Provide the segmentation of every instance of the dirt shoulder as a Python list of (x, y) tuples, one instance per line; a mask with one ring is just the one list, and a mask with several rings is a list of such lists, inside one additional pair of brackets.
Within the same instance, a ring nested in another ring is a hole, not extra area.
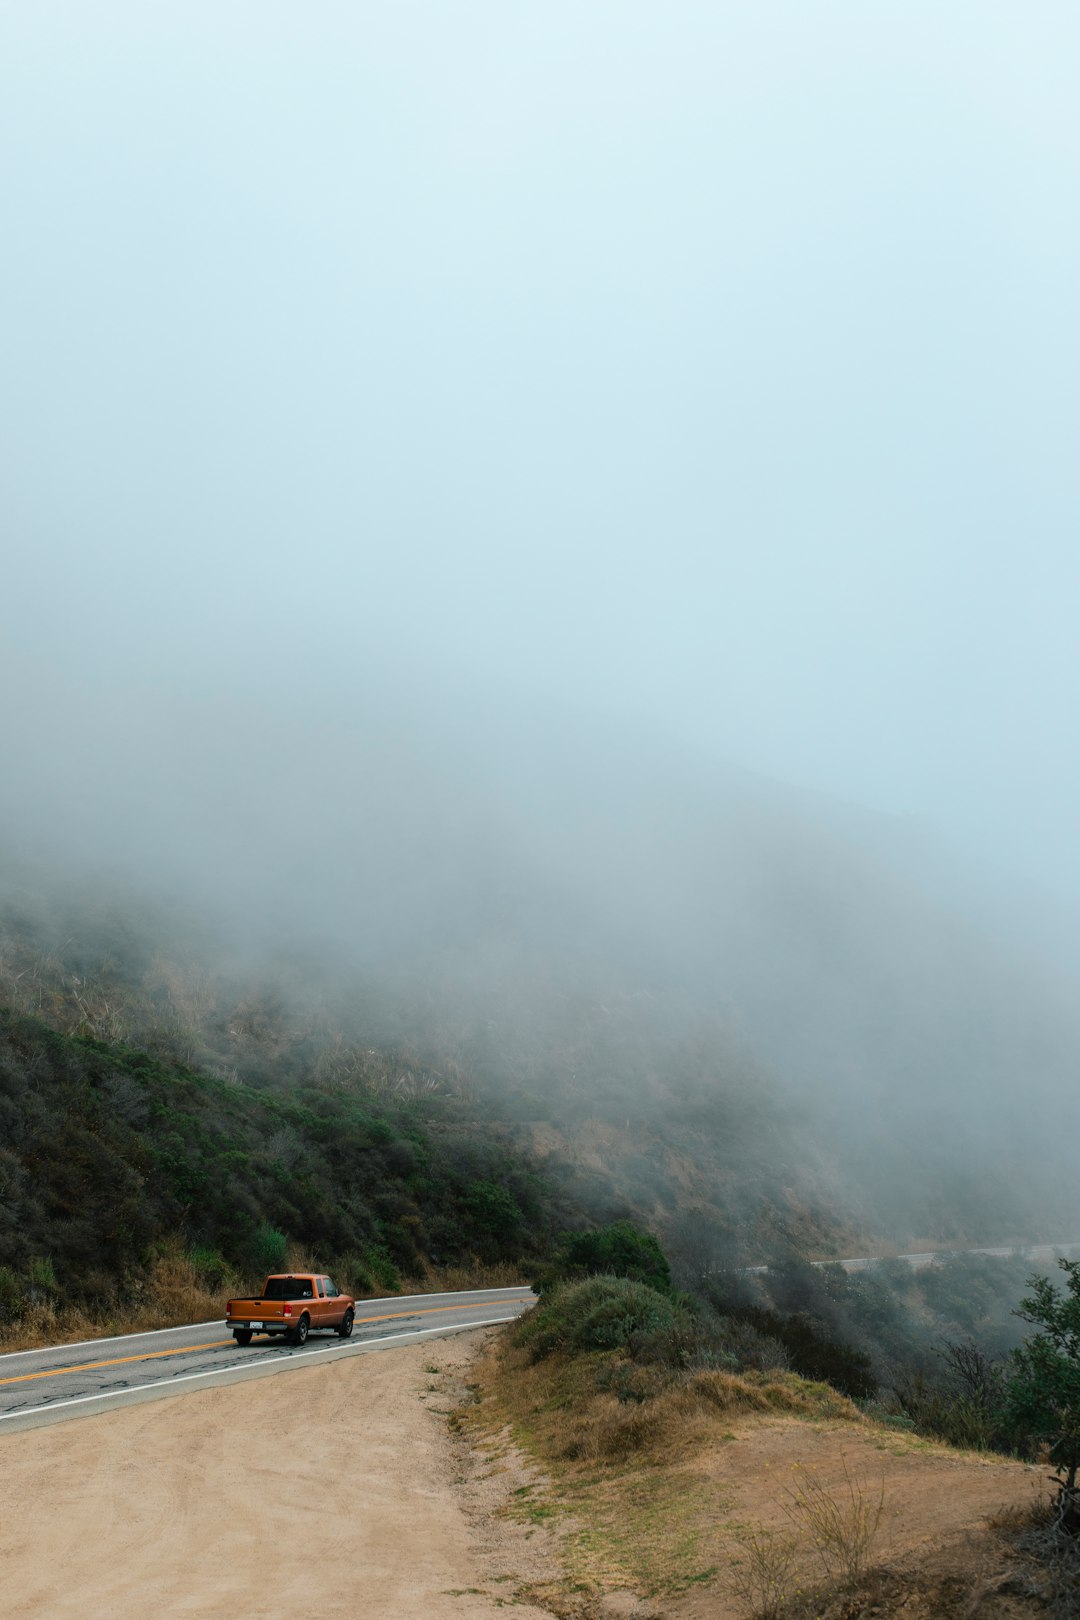
[[(466, 1513), (460, 1477), (460, 1450), (448, 1432), (447, 1415), (481, 1334), (469, 1333), (427, 1343), (4, 1437), (0, 1445), (0, 1565), (4, 1571), (5, 1612), (12, 1620), (107, 1616), (112, 1620), (142, 1620), (146, 1613), (207, 1620), (239, 1614), (305, 1612), (383, 1620), (488, 1620), (512, 1585), (545, 1580), (547, 1554), (527, 1528), (504, 1525), (497, 1514), (514, 1480), (500, 1465), (472, 1469)], [(527, 1605), (514, 1608), (523, 1620), (541, 1620), (541, 1611)]]

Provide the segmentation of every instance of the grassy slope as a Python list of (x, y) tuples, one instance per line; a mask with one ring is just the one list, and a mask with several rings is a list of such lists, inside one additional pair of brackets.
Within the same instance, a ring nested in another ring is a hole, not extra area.
[[(619, 1357), (616, 1353), (557, 1354), (533, 1363), (526, 1349), (502, 1334), (481, 1357), (469, 1400), (454, 1418), (455, 1426), (494, 1460), (512, 1444), (539, 1470), (534, 1483), (520, 1489), (509, 1512), (523, 1522), (557, 1526), (564, 1579), (541, 1592), (521, 1591), (566, 1616), (596, 1614), (605, 1592), (637, 1593), (643, 1614), (751, 1616), (754, 1605), (737, 1590), (752, 1539), (791, 1539), (796, 1551), (783, 1615), (802, 1620), (812, 1615), (844, 1620), (870, 1613), (916, 1619), (974, 1613), (971, 1596), (1008, 1562), (1008, 1553), (977, 1525), (1007, 1500), (1025, 1504), (1037, 1482), (1031, 1470), (1003, 1459), (962, 1454), (875, 1423), (832, 1389), (783, 1373), (694, 1372), (640, 1400), (617, 1398)], [(800, 1467), (825, 1482), (842, 1509), (848, 1504), (847, 1477), (870, 1503), (885, 1484), (885, 1513), (868, 1578), (824, 1580), (811, 1532), (786, 1514), (789, 1495), (799, 1493)], [(985, 1610), (985, 1617), (1044, 1612), (1034, 1605)]]

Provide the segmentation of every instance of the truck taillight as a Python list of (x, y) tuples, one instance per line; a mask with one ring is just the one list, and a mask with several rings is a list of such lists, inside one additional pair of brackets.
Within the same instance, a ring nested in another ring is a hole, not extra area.
[(286, 1303), (283, 1307), (283, 1316), (287, 1317), (291, 1317), (292, 1313), (292, 1306)]
[(226, 1307), (226, 1316), (231, 1315), (231, 1302), (227, 1302)]

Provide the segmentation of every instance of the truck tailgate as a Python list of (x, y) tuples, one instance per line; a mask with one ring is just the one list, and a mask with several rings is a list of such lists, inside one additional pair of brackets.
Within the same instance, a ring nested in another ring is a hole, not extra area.
[(282, 1321), (284, 1310), (284, 1302), (275, 1300), (252, 1299), (231, 1301), (228, 1317), (229, 1324), (242, 1325), (264, 1324), (271, 1321), (278, 1322)]

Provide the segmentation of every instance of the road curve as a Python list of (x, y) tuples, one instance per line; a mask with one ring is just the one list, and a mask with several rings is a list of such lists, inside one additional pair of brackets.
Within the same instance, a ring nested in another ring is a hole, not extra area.
[[(1006, 1258), (1016, 1256), (1035, 1261), (1050, 1261), (1062, 1256), (1068, 1258), (1080, 1255), (1080, 1242), (1046, 1245), (953, 1249), (900, 1254), (893, 1256), (855, 1257), (832, 1260), (822, 1259), (808, 1262), (815, 1267), (839, 1266), (849, 1272), (863, 1271), (877, 1266), (889, 1259), (907, 1263), (913, 1269), (920, 1269), (946, 1261), (958, 1255), (976, 1255)], [(742, 1268), (746, 1272), (756, 1274), (765, 1273), (770, 1269), (768, 1265), (761, 1264)]]
[[(1054, 1260), (1060, 1255), (1068, 1257), (1080, 1251), (1080, 1244), (1038, 1245), (1019, 1248), (1000, 1247), (930, 1251), (897, 1255), (896, 1259), (905, 1262), (913, 1269), (921, 1269), (951, 1258), (955, 1255), (975, 1255), (1007, 1258), (1015, 1255), (1034, 1261)], [(846, 1259), (836, 1262), (849, 1271), (865, 1270), (881, 1263), (879, 1259), (868, 1257)], [(830, 1262), (814, 1262), (822, 1266)]]
[(119, 1406), (185, 1394), (214, 1385), (297, 1370), (333, 1359), (372, 1352), (472, 1328), (512, 1320), (535, 1301), (526, 1286), (357, 1301), (353, 1338), (342, 1342), (334, 1332), (311, 1334), (303, 1348), (257, 1336), (250, 1346), (240, 1349), (221, 1321), (0, 1355), (0, 1434), (90, 1415)]

